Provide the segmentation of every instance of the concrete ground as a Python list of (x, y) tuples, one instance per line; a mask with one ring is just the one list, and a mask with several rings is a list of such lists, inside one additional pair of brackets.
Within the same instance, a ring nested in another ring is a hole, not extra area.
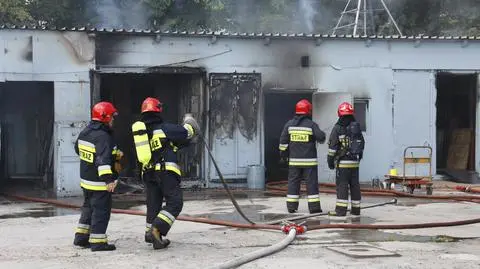
[[(286, 235), (277, 231), (237, 229), (182, 221), (176, 221), (168, 237), (173, 242), (166, 250), (155, 250), (143, 241), (145, 218), (140, 216), (113, 214), (107, 232), (111, 242), (116, 244), (117, 250), (112, 252), (94, 253), (87, 249), (72, 246), (74, 230), (79, 216), (79, 211), (57, 208), (45, 204), (19, 202), (0, 197), (0, 229), (2, 236), (0, 242), (0, 268), (14, 269), (19, 268), (210, 268), (221, 263), (281, 241)], [(466, 226), (395, 231), (349, 230), (336, 229), (310, 231), (298, 237), (290, 246), (279, 252), (244, 265), (239, 268), (437, 268), (480, 268), (480, 241), (479, 237), (480, 223)], [(480, 217), (480, 205), (464, 202), (437, 202), (398, 198), (398, 204), (364, 210), (360, 223), (416, 223), (460, 220)], [(224, 195), (186, 194), (187, 198), (182, 214), (243, 222), (228, 199)], [(238, 202), (252, 220), (259, 222), (285, 217), (285, 202), (283, 197), (268, 197), (257, 193), (245, 195), (238, 194)], [(146, 210), (142, 202), (117, 198), (116, 207)], [(322, 194), (322, 206), (324, 210), (334, 209), (335, 196)], [(389, 257), (351, 257), (338, 252), (346, 249), (357, 255), (397, 254)], [(393, 198), (364, 197), (363, 206), (389, 201)], [(327, 217), (321, 217), (308, 221), (307, 225), (330, 222)], [(300, 214), (308, 213), (305, 199), (300, 204)], [(78, 205), (81, 199), (69, 199)], [(380, 249), (370, 250), (372, 246)]]

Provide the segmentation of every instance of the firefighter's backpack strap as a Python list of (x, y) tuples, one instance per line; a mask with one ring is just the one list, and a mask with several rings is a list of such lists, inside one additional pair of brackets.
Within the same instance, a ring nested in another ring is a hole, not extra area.
[(136, 121), (136, 122), (132, 124), (132, 130), (135, 146), (136, 154), (139, 162), (143, 164), (143, 166), (146, 166), (150, 161), (152, 157), (152, 156), (147, 129), (145, 123), (141, 121)]

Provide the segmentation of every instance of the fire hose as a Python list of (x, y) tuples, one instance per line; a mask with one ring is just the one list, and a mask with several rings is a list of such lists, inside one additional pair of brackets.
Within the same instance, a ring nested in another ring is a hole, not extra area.
[[(298, 231), (305, 232), (307, 227), (292, 223), (283, 226), (267, 224), (244, 224), (240, 223), (202, 218), (180, 215), (177, 220), (232, 227), (237, 228), (275, 230), (284, 232), (288, 231), (288, 236), (281, 242), (261, 250), (250, 253), (244, 256), (227, 262), (227, 263), (218, 268), (232, 268), (276, 252), (288, 246), (295, 238)], [(341, 229), (371, 229), (375, 230), (380, 229), (392, 230), (409, 229), (416, 229), (442, 227), (460, 226), (478, 223), (480, 223), (480, 218), (472, 219), (458, 221), (446, 222), (421, 223), (413, 224), (324, 224), (308, 226), (308, 230), (316, 230), (340, 228)], [(45, 203), (61, 207), (78, 209), (82, 206), (67, 203), (55, 200), (14, 195), (4, 194), (8, 197), (20, 200), (35, 202)], [(145, 212), (134, 210), (112, 209), (112, 213), (145, 216)], [(292, 230), (296, 230), (294, 233)]]
[[(193, 217), (182, 215), (178, 216), (177, 220), (241, 228), (257, 229), (280, 230), (288, 234), (288, 236), (278, 243), (269, 247), (253, 252), (239, 258), (232, 260), (218, 266), (218, 268), (232, 268), (273, 253), (286, 247), (294, 240), (297, 233), (302, 233), (306, 231), (306, 227), (293, 223), (282, 226), (273, 224), (290, 220), (303, 219), (319, 215), (315, 214), (272, 221), (272, 224), (264, 223), (254, 223), (244, 214), (227, 185), (204, 136), (199, 134), (205, 146), (224, 187), (232, 203), (238, 212), (249, 224), (245, 224), (233, 222), (216, 220), (205, 218)], [(347, 229), (414, 229), (456, 226), (480, 223), (480, 218), (475, 219), (449, 222), (426, 223), (414, 224), (325, 224), (310, 226), (308, 230), (314, 230), (338, 228)], [(362, 189), (363, 195), (394, 196), (409, 197), (429, 199), (439, 199), (469, 201), (480, 201), (480, 197), (468, 196), (447, 196), (415, 195), (389, 190)], [(6, 194), (6, 196), (21, 200), (51, 204), (62, 207), (79, 209), (80, 206), (54, 200)], [(132, 215), (145, 216), (145, 212), (133, 210), (111, 209), (111, 213), (127, 214)], [(286, 189), (281, 187), (271, 187), (275, 185), (284, 184), (284, 182), (276, 182), (274, 183), (267, 183), (270, 192), (277, 193), (286, 192)], [(321, 192), (336, 193), (336, 190), (321, 190)], [(382, 205), (396, 203), (395, 199)], [(380, 205), (374, 205), (369, 207), (375, 207)], [(327, 185), (332, 187), (332, 184)]]
[[(230, 260), (212, 268), (213, 269), (224, 269), (235, 268), (239, 266), (249, 262), (272, 254), (281, 250), (285, 248), (294, 241), (297, 234), (297, 228), (298, 227), (285, 228), (288, 229), (288, 235), (280, 242), (270, 246), (247, 254), (238, 258)], [(298, 230), (303, 230), (301, 227)]]
[[(471, 202), (480, 203), (480, 195), (424, 195), (412, 194), (394, 190), (387, 190), (368, 188), (361, 188), (362, 195), (367, 196), (390, 196), (410, 198), (426, 199), (431, 200), (445, 200), (466, 201)], [(287, 188), (278, 186), (287, 184), (287, 181), (279, 181), (277, 182), (270, 182), (266, 183), (267, 193), (281, 195), (285, 195), (287, 191)], [(336, 190), (332, 189), (328, 189), (320, 188), (319, 192), (323, 193), (336, 194)], [(318, 187), (324, 187), (329, 188), (337, 186), (332, 183), (320, 183)]]

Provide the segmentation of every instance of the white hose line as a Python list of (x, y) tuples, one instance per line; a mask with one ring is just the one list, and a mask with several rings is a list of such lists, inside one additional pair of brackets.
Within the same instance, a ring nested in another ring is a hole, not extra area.
[(283, 240), (276, 244), (247, 254), (238, 258), (231, 260), (211, 268), (214, 269), (224, 269), (235, 268), (239, 266), (254, 260), (261, 258), (265, 256), (270, 255), (285, 248), (291, 243), (292, 243), (296, 236), (296, 228), (291, 228), (287, 236)]

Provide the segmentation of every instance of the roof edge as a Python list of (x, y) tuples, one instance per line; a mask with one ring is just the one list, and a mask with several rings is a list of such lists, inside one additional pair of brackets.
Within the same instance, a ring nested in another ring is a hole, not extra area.
[(292, 33), (258, 33), (254, 32), (250, 33), (245, 32), (241, 33), (235, 32), (213, 31), (166, 31), (147, 29), (135, 29), (113, 28), (99, 28), (82, 26), (69, 28), (65, 27), (57, 28), (59, 27), (23, 26), (13, 25), (15, 26), (0, 25), (0, 30), (22, 30), (45, 31), (74, 32), (80, 32), (114, 34), (150, 35), (178, 36), (199, 37), (229, 37), (252, 38), (295, 38), (318, 39), (377, 39), (400, 40), (480, 40), (480, 36), (428, 36), (424, 35), (412, 36), (388, 35), (344, 35), (322, 34)]

